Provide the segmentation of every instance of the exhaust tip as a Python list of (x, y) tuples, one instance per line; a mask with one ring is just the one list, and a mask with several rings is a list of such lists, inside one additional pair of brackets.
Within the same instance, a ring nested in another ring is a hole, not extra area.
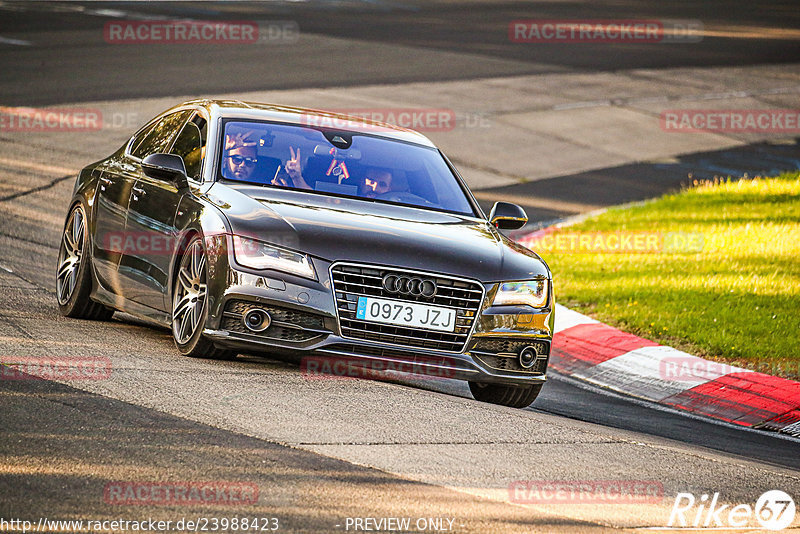
[(259, 308), (252, 308), (245, 313), (242, 320), (245, 327), (252, 332), (261, 332), (267, 329), (271, 323), (271, 317), (266, 310)]
[(519, 362), (521, 367), (525, 369), (530, 369), (535, 364), (538, 354), (536, 347), (532, 346), (527, 346), (520, 350), (519, 357)]

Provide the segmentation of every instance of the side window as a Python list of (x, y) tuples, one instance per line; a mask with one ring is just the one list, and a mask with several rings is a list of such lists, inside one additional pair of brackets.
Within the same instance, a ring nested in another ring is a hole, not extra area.
[(130, 153), (133, 154), (137, 152), (137, 148), (141, 145), (144, 139), (148, 137), (153, 130), (157, 126), (158, 122), (154, 122), (144, 128), (138, 133), (134, 137), (130, 144)]
[(191, 111), (186, 110), (174, 113), (166, 116), (158, 121), (151, 127), (144, 131), (140, 134), (141, 140), (136, 139), (132, 145), (131, 155), (141, 159), (151, 154), (165, 151), (177, 128), (181, 126)]
[(189, 177), (197, 181), (201, 181), (201, 175), (203, 159), (205, 154), (206, 126), (206, 120), (197, 115), (193, 120), (187, 123), (181, 131), (174, 143), (171, 153), (182, 157)]

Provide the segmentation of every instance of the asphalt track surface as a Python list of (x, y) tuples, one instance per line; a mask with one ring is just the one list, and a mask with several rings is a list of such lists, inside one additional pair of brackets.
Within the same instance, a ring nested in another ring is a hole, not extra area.
[[(686, 416), (592, 388), (554, 374), (534, 406), (522, 411), (476, 403), (462, 383), (414, 379), (392, 381), (308, 380), (293, 363), (248, 355), (230, 363), (181, 359), (172, 348), (169, 333), (120, 314), (107, 324), (63, 319), (58, 314), (53, 293), (56, 246), (73, 181), (45, 162), (61, 161), (67, 170), (101, 156), (89, 146), (50, 146), (43, 140), (3, 133), (2, 192), (0, 196), (0, 345), (4, 354), (19, 356), (104, 356), (112, 361), (112, 379), (98, 382), (0, 381), (0, 489), (0, 517), (96, 518), (267, 515), (280, 517), (283, 531), (338, 531), (346, 516), (456, 517), (457, 532), (589, 531), (664, 525), (676, 492), (721, 492), (726, 502), (753, 502), (764, 491), (777, 488), (800, 496), (798, 441)], [(798, 61), (798, 39), (748, 39), (729, 29), (760, 28), (765, 32), (798, 28), (797, 8), (790, 2), (765, 5), (733, 2), (586, 5), (571, 3), (317, 3), (236, 4), (193, 4), (146, 6), (129, 2), (107, 8), (172, 16), (299, 20), (301, 30), (342, 39), (337, 49), (285, 48), (275, 54), (218, 47), (121, 49), (102, 42), (102, 4), (91, 4), (90, 14), (75, 12), (75, 5), (1, 6), (0, 38), (31, 41), (32, 45), (0, 44), (0, 105), (33, 106), (150, 96), (422, 80), (466, 79), (563, 70), (611, 70), (636, 66), (723, 65)], [(659, 17), (702, 20), (722, 36), (705, 39), (701, 48), (625, 48), (529, 49), (506, 42), (507, 20), (519, 18), (577, 18)], [(156, 481), (216, 480), (253, 482), (261, 490), (258, 505), (240, 509), (221, 506), (112, 506), (102, 500), (105, 484), (121, 480)], [(515, 480), (592, 480), (656, 480), (664, 486), (664, 502), (632, 505), (517, 506), (505, 503), (508, 485)], [(392, 52), (392, 45), (411, 43), (422, 51), (417, 59)], [(627, 201), (628, 187), (604, 188), (611, 200)], [(560, 214), (541, 213), (540, 221)]]
[[(0, 64), (3, 74), (0, 100), (6, 105), (51, 105), (57, 103), (173, 95), (243, 92), (279, 88), (342, 86), (417, 81), (438, 81), (552, 72), (762, 64), (792, 62), (800, 58), (800, 15), (794, 1), (742, 2), (737, 0), (640, 2), (509, 1), (449, 2), (375, 0), (247, 3), (166, 3), (153, 6), (135, 2), (93, 3), (80, 12), (74, 4), (25, 5), (22, 11), (14, 11), (15, 3), (6, 1), (0, 21), (0, 36), (35, 42), (35, 46), (4, 46)], [(106, 22), (115, 20), (116, 11), (143, 18), (162, 16), (205, 20), (294, 21), (302, 33), (343, 39), (337, 45), (308, 42), (245, 47), (233, 45), (133, 46), (106, 44), (102, 29)], [(521, 19), (654, 20), (700, 21), (708, 33), (700, 43), (599, 44), (593, 43), (528, 45), (508, 41), (508, 22)], [(392, 48), (405, 45), (416, 47), (416, 54), (398, 53)]]

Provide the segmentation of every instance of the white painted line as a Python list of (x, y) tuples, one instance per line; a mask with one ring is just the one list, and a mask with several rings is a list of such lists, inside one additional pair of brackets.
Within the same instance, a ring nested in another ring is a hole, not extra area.
[(96, 16), (107, 17), (120, 18), (124, 18), (128, 17), (128, 13), (124, 11), (112, 9), (83, 9), (82, 13)]
[(583, 108), (590, 107), (604, 107), (611, 106), (612, 102), (609, 100), (599, 100), (595, 101), (589, 101), (569, 103), (556, 105), (551, 108), (555, 111), (566, 110)]
[(0, 44), (7, 44), (21, 46), (30, 46), (33, 44), (29, 41), (17, 39), (7, 38), (0, 36)]

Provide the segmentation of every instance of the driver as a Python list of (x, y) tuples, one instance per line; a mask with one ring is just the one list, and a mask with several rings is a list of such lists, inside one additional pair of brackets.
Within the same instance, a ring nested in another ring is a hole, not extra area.
[(257, 161), (256, 135), (255, 132), (250, 131), (234, 134), (226, 134), (224, 155), (223, 174), (224, 178), (246, 181), (250, 181), (256, 167)]
[(364, 179), (361, 186), (361, 196), (369, 198), (375, 198), (379, 195), (385, 194), (393, 190), (393, 175), (390, 169), (375, 167), (368, 167), (364, 174)]

